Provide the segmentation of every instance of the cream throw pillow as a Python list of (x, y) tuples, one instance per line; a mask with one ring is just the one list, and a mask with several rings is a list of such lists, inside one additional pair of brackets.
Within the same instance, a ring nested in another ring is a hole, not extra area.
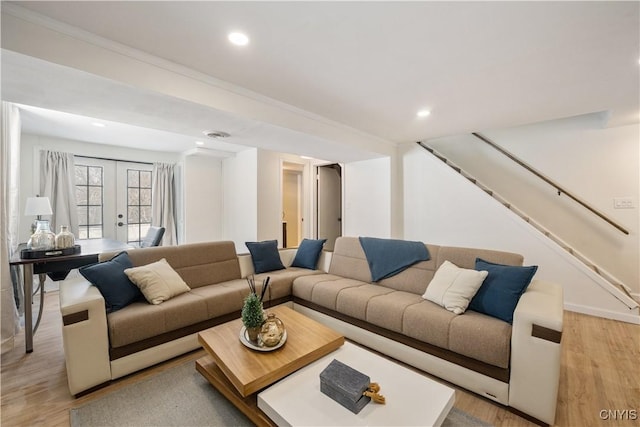
[(464, 313), (472, 299), (489, 273), (486, 271), (479, 271), (461, 268), (446, 260), (438, 269), (428, 286), (423, 296), (424, 299), (431, 301), (439, 305), (456, 314), (460, 314)]
[(156, 262), (143, 266), (125, 269), (124, 272), (133, 283), (138, 286), (149, 303), (156, 305), (161, 303), (175, 296), (190, 291), (189, 287), (172, 267), (168, 263), (163, 257), (162, 259)]

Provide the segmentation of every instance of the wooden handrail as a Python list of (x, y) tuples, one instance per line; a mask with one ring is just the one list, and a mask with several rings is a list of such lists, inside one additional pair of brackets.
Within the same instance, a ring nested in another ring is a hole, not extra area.
[(472, 135), (481, 140), (506, 156), (556, 189), (559, 196), (564, 194), (600, 218), (626, 235), (629, 235), (629, 231), (596, 209), (592, 207), (582, 200), (568, 191), (564, 188), (529, 165), (511, 153), (479, 133), (473, 132)]

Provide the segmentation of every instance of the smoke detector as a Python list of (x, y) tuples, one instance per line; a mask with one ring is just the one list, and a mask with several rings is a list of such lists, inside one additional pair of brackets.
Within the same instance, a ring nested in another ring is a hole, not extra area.
[(203, 131), (203, 134), (210, 138), (216, 139), (225, 138), (229, 137), (231, 135), (229, 133), (221, 131), (209, 130), (207, 131)]

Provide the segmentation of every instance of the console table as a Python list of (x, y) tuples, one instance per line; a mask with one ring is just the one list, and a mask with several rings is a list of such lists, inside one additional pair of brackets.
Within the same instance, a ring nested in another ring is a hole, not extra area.
[[(25, 349), (27, 353), (33, 352), (33, 336), (41, 318), (42, 308), (39, 312), (35, 329), (33, 325), (32, 311), (33, 295), (33, 274), (50, 274), (54, 280), (62, 280), (69, 271), (86, 265), (98, 262), (98, 255), (105, 252), (114, 252), (133, 248), (127, 244), (111, 239), (90, 239), (88, 240), (76, 240), (76, 244), (81, 246), (80, 253), (61, 256), (52, 256), (44, 258), (28, 259), (21, 257), (21, 251), (26, 248), (26, 243), (20, 244), (10, 260), (10, 265), (22, 266), (23, 272), (24, 302), (25, 330)], [(43, 279), (40, 284), (41, 296), (41, 309), (43, 302)]]

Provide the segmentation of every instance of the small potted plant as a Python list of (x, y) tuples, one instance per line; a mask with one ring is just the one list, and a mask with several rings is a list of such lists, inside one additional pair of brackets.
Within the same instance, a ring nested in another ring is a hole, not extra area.
[(265, 320), (262, 302), (266, 291), (269, 285), (270, 278), (267, 277), (262, 286), (261, 295), (258, 296), (255, 280), (253, 275), (249, 275), (246, 279), (248, 283), (250, 291), (249, 295), (245, 298), (243, 307), (241, 313), (242, 322), (246, 328), (250, 341), (257, 342), (261, 328)]
[(263, 307), (259, 297), (256, 293), (252, 292), (245, 298), (241, 313), (242, 321), (247, 331), (249, 340), (253, 342), (257, 342), (259, 332), (264, 321)]

